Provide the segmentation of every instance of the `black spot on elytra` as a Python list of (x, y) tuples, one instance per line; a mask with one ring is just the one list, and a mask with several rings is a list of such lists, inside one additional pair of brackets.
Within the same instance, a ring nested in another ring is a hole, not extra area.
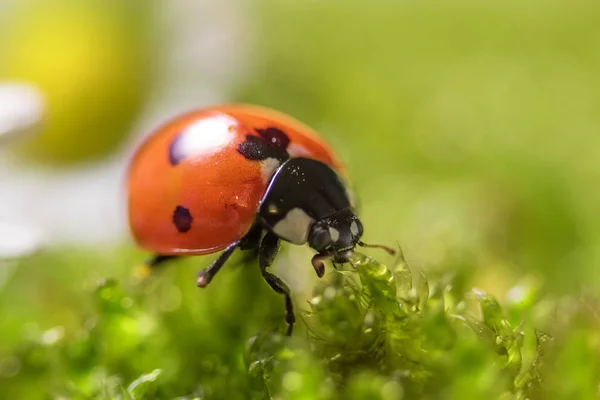
[(284, 150), (286, 150), (290, 142), (289, 138), (286, 133), (277, 128), (269, 127), (265, 129), (255, 129), (266, 141), (270, 143), (274, 146)]
[(185, 159), (186, 155), (187, 154), (183, 154), (178, 144), (181, 140), (185, 132), (184, 132), (177, 135), (172, 141), (169, 147), (168, 152), (169, 160), (170, 164), (174, 166), (178, 164)]
[(282, 162), (288, 159), (289, 157), (287, 150), (290, 140), (286, 133), (279, 129), (272, 127), (254, 130), (261, 136), (247, 135), (245, 140), (238, 148), (238, 152), (240, 153), (249, 160), (256, 161), (261, 161), (270, 158), (275, 158)]
[(188, 209), (182, 206), (178, 205), (175, 209), (173, 215), (173, 222), (175, 226), (180, 233), (184, 233), (190, 230), (193, 220), (193, 218)]
[(238, 152), (243, 155), (247, 159), (253, 161), (261, 161), (270, 158), (274, 158), (283, 161), (289, 158), (286, 150), (275, 146), (261, 137), (251, 135), (247, 135), (246, 140), (239, 145)]

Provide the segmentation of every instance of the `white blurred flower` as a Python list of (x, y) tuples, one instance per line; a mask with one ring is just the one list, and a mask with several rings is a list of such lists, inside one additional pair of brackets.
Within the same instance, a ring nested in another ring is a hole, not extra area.
[[(36, 88), (24, 83), (0, 82), (0, 144), (19, 139), (34, 132), (42, 120), (44, 108), (44, 104), (42, 96)], [(21, 258), (33, 253), (39, 249), (42, 243), (41, 235), (38, 227), (30, 221), (24, 220), (18, 216), (18, 209), (8, 208), (0, 211), (0, 260), (7, 260)], [(6, 185), (2, 185), (4, 194), (11, 189)]]
[(15, 82), (8, 82), (4, 83), (0, 82), (0, 144), (8, 141), (18, 139), (24, 135), (31, 134), (38, 126), (42, 119), (44, 107), (44, 102), (41, 93), (34, 87), (28, 84)]
[(0, 221), (0, 259), (16, 259), (33, 253), (39, 249), (42, 242), (42, 239), (40, 230), (34, 227), (23, 224), (18, 224)]

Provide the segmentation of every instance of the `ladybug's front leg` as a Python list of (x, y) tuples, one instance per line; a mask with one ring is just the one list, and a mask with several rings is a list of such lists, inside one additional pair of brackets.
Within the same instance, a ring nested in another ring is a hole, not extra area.
[(257, 248), (258, 249), (263, 230), (258, 224), (253, 226), (247, 234), (241, 239), (229, 245), (209, 267), (199, 273), (197, 281), (197, 286), (202, 288), (207, 286), (214, 277), (231, 256), (233, 254), (234, 250), (238, 248), (242, 250), (253, 250), (253, 256), (256, 257)]
[(272, 263), (279, 249), (280, 243), (280, 238), (271, 232), (268, 232), (264, 237), (261, 243), (259, 251), (259, 263), (262, 276), (275, 292), (285, 295), (286, 321), (288, 325), (287, 336), (291, 336), (293, 330), (293, 326), (295, 322), (295, 317), (293, 305), (290, 294), (290, 290), (287, 284), (277, 276), (266, 270)]
[(219, 256), (209, 267), (199, 273), (197, 280), (197, 286), (202, 288), (206, 287), (218, 272), (225, 263), (231, 256), (235, 250), (240, 246), (241, 241), (236, 241), (228, 246)]

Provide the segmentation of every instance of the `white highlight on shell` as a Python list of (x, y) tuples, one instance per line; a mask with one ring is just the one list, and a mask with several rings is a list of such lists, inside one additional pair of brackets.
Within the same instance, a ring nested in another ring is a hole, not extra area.
[(273, 228), (273, 232), (282, 238), (292, 243), (300, 245), (306, 243), (308, 239), (308, 234), (311, 226), (314, 222), (314, 219), (309, 216), (301, 208), (294, 208), (287, 213), (284, 218), (277, 222)]
[(264, 183), (268, 183), (273, 175), (273, 174), (280, 164), (279, 160), (278, 160), (274, 158), (268, 158), (261, 162), (261, 168), (262, 178)]
[(333, 242), (337, 242), (338, 241), (340, 236), (340, 232), (336, 229), (332, 227), (328, 227), (330, 228), (328, 229), (330, 237)]
[(205, 154), (210, 154), (230, 143), (234, 136), (234, 128), (237, 124), (236, 120), (224, 114), (217, 114), (210, 117), (205, 117), (189, 125), (181, 134), (174, 145), (172, 150), (175, 157), (180, 158)]
[(359, 229), (357, 224), (356, 221), (353, 221), (350, 226), (350, 231), (352, 235), (356, 237), (359, 233)]

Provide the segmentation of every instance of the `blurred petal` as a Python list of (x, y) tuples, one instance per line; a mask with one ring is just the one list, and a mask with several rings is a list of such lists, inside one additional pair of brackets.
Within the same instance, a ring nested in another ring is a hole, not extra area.
[(0, 221), (0, 260), (10, 260), (25, 257), (34, 253), (41, 248), (42, 238), (40, 232), (36, 228), (22, 224), (17, 224)]
[(4, 141), (14, 139), (21, 135), (31, 134), (42, 120), (44, 111), (44, 101), (40, 92), (33, 86), (25, 83), (9, 82), (7, 83), (0, 83), (0, 144)]

